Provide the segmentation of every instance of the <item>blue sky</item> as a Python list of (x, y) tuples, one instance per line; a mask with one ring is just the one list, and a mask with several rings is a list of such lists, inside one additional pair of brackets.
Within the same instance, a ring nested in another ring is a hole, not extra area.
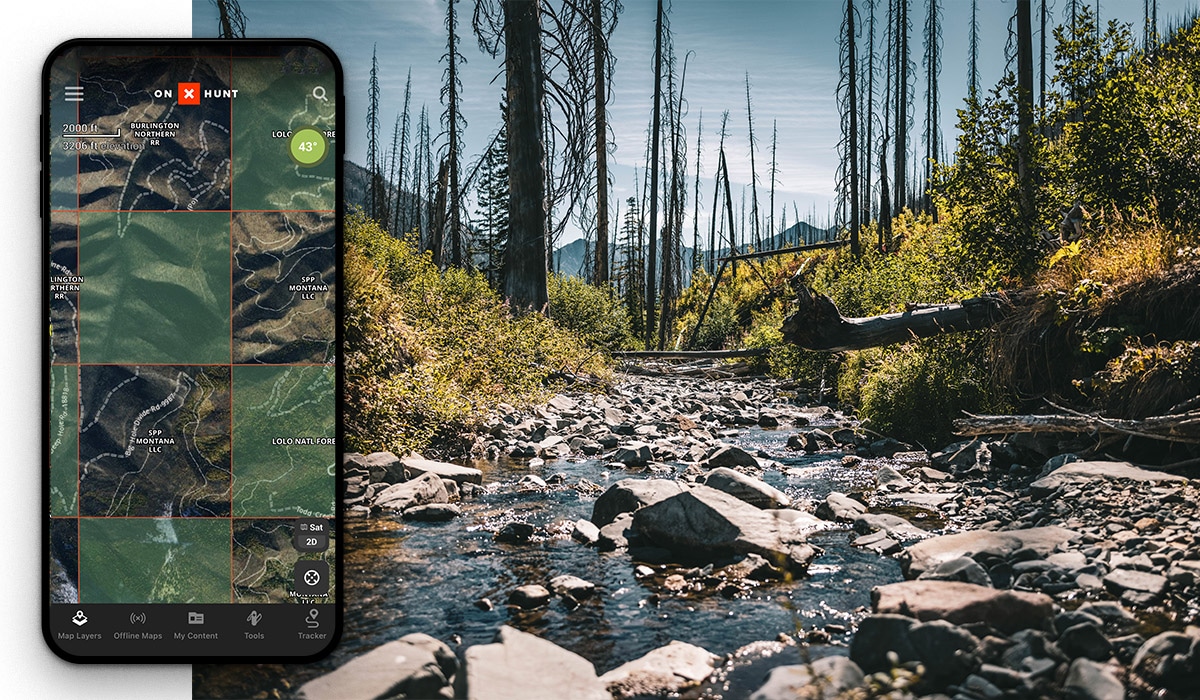
[[(754, 110), (760, 209), (766, 210), (772, 122), (778, 123), (778, 169), (775, 216), (783, 205), (794, 222), (793, 201), (803, 217), (813, 208), (822, 220), (833, 201), (839, 122), (834, 94), (838, 77), (838, 38), (845, 3), (832, 0), (675, 0), (669, 14), (678, 55), (692, 51), (686, 82), (689, 177), (693, 175), (697, 118), (703, 110), (705, 154), (701, 170), (705, 178), (715, 173), (717, 129), (722, 111), (730, 112), (726, 152), (734, 189), (735, 207), (740, 207), (740, 188), (751, 181), (744, 82), (749, 72)], [(241, 0), (251, 36), (307, 36), (327, 42), (341, 58), (346, 73), (348, 158), (365, 163), (367, 83), (373, 47), (378, 52), (383, 142), (390, 143), (393, 122), (401, 110), (407, 72), (412, 67), (414, 121), (423, 102), (435, 119), (443, 110), (439, 97), (445, 47), (445, 0)], [(616, 149), (610, 158), (615, 197), (624, 198), (634, 193), (634, 166), (641, 168), (652, 95), (654, 1), (626, 0), (611, 44), (617, 58), (609, 108)], [(463, 151), (468, 162), (476, 157), (499, 124), (499, 104), (503, 86), (502, 63), (479, 50), (470, 26), (473, 0), (463, 0), (458, 5), (461, 52), (468, 61), (462, 68), (464, 114), (468, 122)], [(952, 151), (957, 110), (966, 94), (969, 0), (943, 0), (941, 111), (943, 142)], [(1016, 4), (1011, 0), (979, 0), (980, 78), (985, 91), (1003, 72), (1007, 26)], [(917, 70), (916, 113), (910, 138), (919, 153), (925, 88), (921, 63), (925, 0), (913, 0), (910, 44)], [(1139, 40), (1143, 5), (1140, 0), (1108, 0), (1100, 5), (1101, 18), (1132, 22)], [(193, 33), (197, 36), (216, 35), (216, 10), (211, 0), (193, 0)], [(1195, 0), (1159, 0), (1160, 27), (1195, 5)], [(701, 225), (706, 226), (712, 180), (702, 187)], [(1048, 0), (1051, 17), (1061, 18), (1068, 0)], [(867, 19), (867, 0), (856, 0), (864, 38)], [(879, 42), (887, 0), (879, 0)]]

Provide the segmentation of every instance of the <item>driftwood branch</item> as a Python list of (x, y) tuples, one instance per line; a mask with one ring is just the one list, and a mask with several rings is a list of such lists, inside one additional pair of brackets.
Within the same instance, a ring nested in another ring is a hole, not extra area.
[[(842, 316), (831, 299), (804, 286), (798, 286), (795, 302), (797, 310), (785, 319), (782, 329), (784, 339), (803, 348), (821, 351), (835, 351), (856, 350), (898, 343), (936, 335), (990, 327), (1003, 318), (1014, 304), (1014, 295), (1007, 293), (993, 293), (956, 303), (915, 307), (903, 312), (863, 318), (849, 318)], [(1024, 292), (1017, 297), (1025, 298)]]
[(1115, 419), (1077, 413), (1045, 415), (973, 416), (953, 421), (955, 434), (965, 436), (997, 435), (1001, 434), (1055, 432), (1102, 434), (1118, 434), (1179, 443), (1200, 444), (1200, 410), (1187, 413), (1152, 417), (1141, 420)]

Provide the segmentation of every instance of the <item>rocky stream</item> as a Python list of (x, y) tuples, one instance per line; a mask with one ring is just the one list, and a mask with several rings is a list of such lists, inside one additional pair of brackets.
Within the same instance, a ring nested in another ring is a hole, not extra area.
[(691, 698), (1007, 698), (1200, 698), (1200, 555), (1196, 487), (1181, 476), (1110, 461), (1086, 461), (1047, 439), (971, 440), (928, 452), (873, 433), (786, 383), (765, 379), (725, 380), (623, 375), (609, 392), (565, 391), (530, 413), (502, 406), (467, 454), (448, 462), (384, 453), (345, 455), (345, 633), (329, 659), (308, 666), (196, 667), (197, 698), (237, 691), (261, 697), (544, 699)]

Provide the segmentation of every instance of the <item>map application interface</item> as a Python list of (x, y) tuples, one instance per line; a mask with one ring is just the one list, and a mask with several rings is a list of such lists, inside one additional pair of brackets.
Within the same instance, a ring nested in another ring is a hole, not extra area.
[(337, 281), (340, 69), (325, 48), (303, 42), (216, 42), (130, 43), (73, 42), (61, 47), (46, 65), (45, 145), (47, 368), (48, 602), (45, 627), (52, 647), (76, 660), (103, 657), (312, 657), (332, 647), (337, 630), (338, 339)]

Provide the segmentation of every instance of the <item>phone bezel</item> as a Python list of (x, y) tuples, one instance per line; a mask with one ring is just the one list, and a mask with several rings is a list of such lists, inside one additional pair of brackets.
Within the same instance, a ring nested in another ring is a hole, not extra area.
[[(343, 346), (343, 277), (345, 113), (344, 74), (339, 58), (327, 44), (308, 38), (218, 39), (189, 37), (142, 39), (120, 38), (78, 38), (65, 41), (54, 48), (44, 62), (42, 71), (39, 128), (40, 192), (42, 313), (43, 323), (50, 320), (50, 232), (51, 228), (49, 151), (51, 140), (51, 72), (54, 64), (65, 52), (79, 48), (128, 47), (158, 48), (183, 45), (222, 48), (257, 46), (272, 48), (284, 46), (303, 46), (319, 50), (330, 60), (335, 84), (330, 92), (336, 97), (334, 128), (337, 132), (331, 156), (335, 159), (335, 394), (335, 527), (335, 620), (327, 644), (318, 652), (307, 655), (281, 655), (275, 654), (235, 655), (221, 654), (205, 655), (187, 654), (158, 656), (109, 654), (84, 656), (65, 651), (55, 641), (50, 621), (51, 609), (49, 580), (51, 535), (50, 472), (50, 374), (51, 341), (49, 332), (42, 335), (41, 370), (42, 475), (41, 482), (42, 524), (40, 539), (42, 554), (38, 579), (41, 592), (42, 632), (46, 644), (59, 657), (72, 663), (151, 663), (168, 664), (191, 663), (307, 663), (323, 659), (338, 645), (342, 634), (344, 617), (344, 522), (342, 453), (344, 442), (342, 408), (344, 381)], [(147, 607), (166, 604), (146, 603)]]

